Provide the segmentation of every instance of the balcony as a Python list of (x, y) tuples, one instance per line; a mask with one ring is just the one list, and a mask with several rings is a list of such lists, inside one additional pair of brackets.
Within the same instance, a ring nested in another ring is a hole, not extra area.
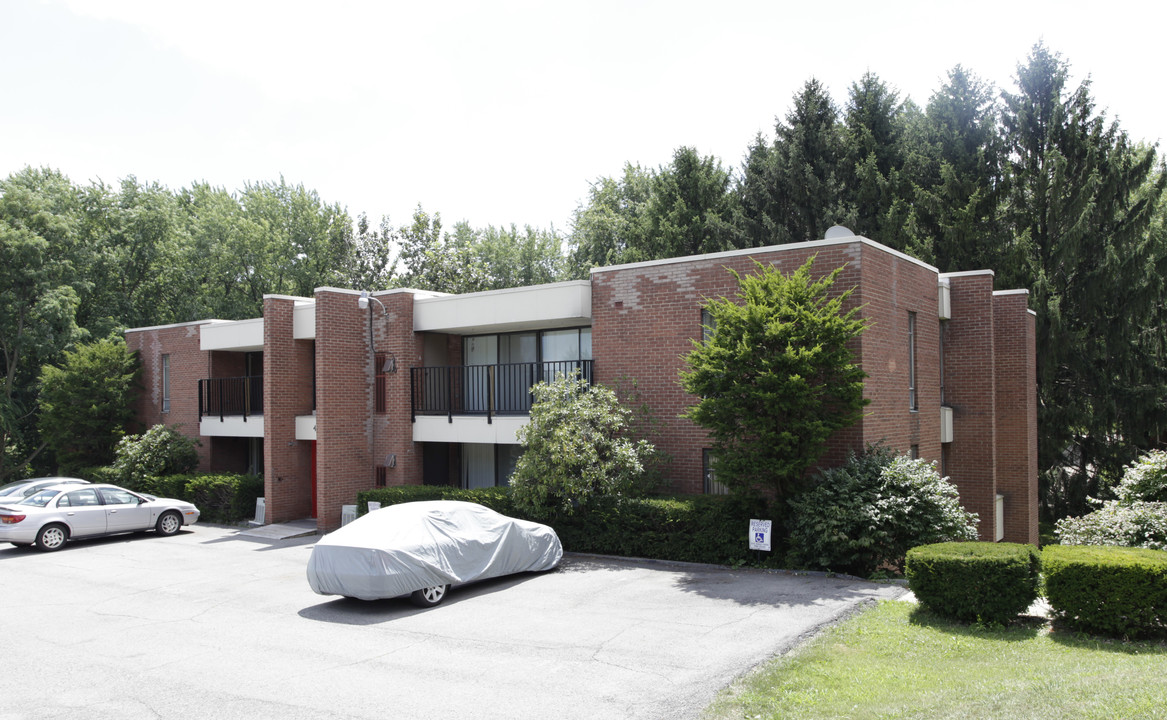
[(245, 423), (249, 417), (263, 416), (263, 376), (240, 377), (203, 379), (198, 382), (199, 402), (199, 417), (200, 423), (206, 418), (218, 417), (219, 422), (224, 422), (227, 417), (241, 417)]
[(529, 414), (532, 400), (530, 388), (537, 383), (554, 379), (557, 375), (577, 373), (589, 383), (593, 382), (593, 360), (576, 360), (483, 365), (411, 368), (411, 421), (416, 422), (418, 416), (445, 416), (451, 424), (455, 416), (485, 416), (489, 424), (495, 416), (524, 416)]

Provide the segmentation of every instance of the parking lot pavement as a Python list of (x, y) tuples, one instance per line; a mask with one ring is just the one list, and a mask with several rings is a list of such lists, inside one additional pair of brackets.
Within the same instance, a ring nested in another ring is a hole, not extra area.
[(74, 543), (51, 555), (6, 546), (0, 550), (0, 635), (3, 639), (4, 689), (0, 720), (32, 718), (281, 718), (693, 718), (733, 679), (867, 600), (900, 596), (903, 588), (848, 580), (585, 556), (568, 556), (556, 572), (509, 577), (454, 589), (440, 607), (421, 611), (402, 599), (370, 602), (315, 596), (306, 583), (305, 566), (315, 537), (273, 542), (240, 537), (235, 529), (196, 525), (169, 539), (148, 534)]

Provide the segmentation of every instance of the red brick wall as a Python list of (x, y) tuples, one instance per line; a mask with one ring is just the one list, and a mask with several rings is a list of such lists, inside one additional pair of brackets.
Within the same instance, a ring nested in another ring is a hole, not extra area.
[(951, 314), (945, 343), (946, 401), (954, 410), (954, 439), (949, 448), (949, 476), (960, 492), (962, 506), (979, 515), (979, 535), (982, 540), (994, 540), (996, 477), (996, 361), (993, 290), (993, 273), (948, 275), (951, 286)]
[[(733, 297), (738, 285), (726, 268), (745, 274), (755, 272), (754, 258), (792, 273), (814, 254), (816, 277), (846, 265), (835, 284), (837, 293), (861, 285), (848, 303), (874, 322), (852, 349), (870, 375), (864, 394), (872, 400), (868, 415), (855, 427), (838, 433), (822, 462), (830, 465), (843, 459), (849, 449), (861, 449), (865, 443), (883, 440), (906, 451), (911, 444), (919, 444), (922, 455), (939, 460), (937, 277), (933, 270), (869, 244), (851, 241), (841, 243), (783, 246), (739, 254), (595, 270), (592, 274), (593, 347), (597, 381), (612, 386), (635, 380), (638, 390), (664, 428), (658, 446), (672, 457), (665, 474), (675, 492), (702, 492), (702, 450), (710, 445), (706, 432), (679, 416), (695, 400), (680, 387), (678, 376), (692, 341), (701, 337), (701, 308), (708, 298)], [(907, 369), (907, 311), (918, 312), (918, 360), (921, 378), (931, 378), (932, 389), (921, 391), (921, 414), (909, 413)]]
[[(141, 432), (156, 424), (165, 424), (202, 443), (198, 448), (201, 469), (210, 467), (211, 448), (206, 438), (199, 437), (198, 398), (198, 380), (210, 377), (208, 353), (200, 350), (199, 326), (203, 323), (189, 323), (141, 330), (129, 330), (125, 334), (128, 349), (137, 352), (142, 371), (140, 377), (141, 391), (136, 400), (136, 426), (132, 432)], [(165, 353), (170, 355), (170, 390), (171, 400), (169, 412), (162, 412), (163, 397), (162, 380), (162, 357)]]
[(1037, 386), (1036, 380), (1035, 317), (1027, 308), (1028, 294), (1021, 292), (994, 294), (994, 322), (997, 436), (996, 456), (997, 470), (997, 491), (1004, 495), (1004, 541), (1038, 544)]
[(311, 341), (293, 340), (294, 299), (287, 297), (269, 296), (264, 298), (264, 340), (265, 350), (263, 355), (265, 508), (265, 521), (269, 523), (283, 522), (311, 516), (312, 492), (311, 441), (296, 440), (294, 419), (299, 415), (310, 415), (312, 408), (312, 372), (313, 362)]

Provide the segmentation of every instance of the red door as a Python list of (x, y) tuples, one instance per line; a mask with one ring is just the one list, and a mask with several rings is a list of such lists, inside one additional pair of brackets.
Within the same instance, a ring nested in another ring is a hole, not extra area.
[(311, 469), (310, 473), (311, 481), (311, 517), (315, 519), (318, 515), (317, 506), (317, 441), (311, 441)]

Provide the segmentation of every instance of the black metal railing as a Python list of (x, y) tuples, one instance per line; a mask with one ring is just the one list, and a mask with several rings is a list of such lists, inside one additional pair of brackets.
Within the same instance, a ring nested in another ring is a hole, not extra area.
[(263, 376), (248, 376), (246, 377), (199, 379), (199, 416), (200, 422), (204, 416), (218, 416), (221, 422), (226, 416), (242, 416), (245, 422), (249, 416), (263, 415)]
[(532, 399), (530, 388), (537, 383), (551, 380), (560, 374), (569, 375), (576, 373), (590, 384), (593, 380), (593, 360), (579, 360), (463, 366), (411, 368), (411, 420), (420, 415), (446, 415), (451, 423), (454, 415), (485, 415), (490, 422), (494, 415), (522, 415), (530, 413)]

